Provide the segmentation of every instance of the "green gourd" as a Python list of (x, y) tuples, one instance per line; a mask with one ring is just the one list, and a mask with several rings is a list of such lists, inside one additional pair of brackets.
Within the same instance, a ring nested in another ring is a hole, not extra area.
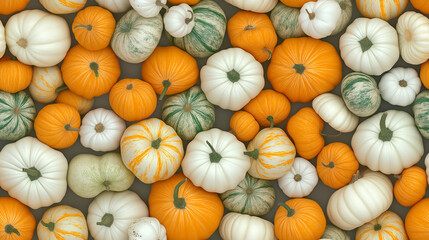
[(414, 115), (416, 125), (422, 136), (428, 139), (429, 139), (429, 90), (425, 90), (420, 93), (417, 96), (412, 106), (412, 108)]
[(284, 39), (289, 38), (293, 38), (302, 37), (306, 35), (301, 28), (298, 19), (300, 13), (300, 9), (287, 6), (280, 2), (279, 2), (272, 11), (270, 15), (270, 18), (272, 22), (278, 36)]

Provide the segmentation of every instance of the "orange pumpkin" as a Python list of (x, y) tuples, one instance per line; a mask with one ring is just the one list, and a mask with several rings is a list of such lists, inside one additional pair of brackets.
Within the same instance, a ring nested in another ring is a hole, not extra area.
[(69, 50), (62, 64), (61, 69), (64, 81), (71, 91), (87, 99), (91, 99), (109, 92), (111, 88), (116, 82), (120, 75), (120, 68), (118, 59), (112, 49), (108, 47), (98, 51), (90, 51), (79, 45), (77, 45)]
[(310, 101), (320, 94), (333, 90), (335, 86), (341, 82), (342, 78), (342, 62), (335, 48), (330, 43), (308, 37), (301, 38), (289, 38), (284, 40), (283, 43), (276, 47), (267, 71), (267, 77), (275, 90), (284, 94), (293, 102), (306, 102)]
[(109, 97), (109, 101), (112, 108), (115, 113), (122, 118), (127, 121), (139, 121), (148, 117), (155, 111), (157, 103), (157, 99), (156, 94), (151, 85), (141, 80), (137, 79), (123, 79), (116, 83), (111, 90)]
[(281, 2), (287, 6), (291, 7), (300, 8), (306, 3), (312, 1), (317, 1), (315, 0), (280, 0)]
[(107, 47), (109, 44), (115, 29), (116, 22), (111, 12), (101, 7), (95, 6), (90, 6), (78, 12), (73, 22), (72, 27), (73, 34), (80, 45), (89, 50), (100, 50)]
[(347, 145), (339, 142), (335, 142), (323, 147), (317, 158), (317, 171), (320, 178), (324, 184), (332, 188), (337, 189), (342, 187), (346, 185), (351, 181), (353, 176), (359, 168), (359, 163), (356, 158), (351, 148)]
[(428, 0), (410, 0), (411, 3), (414, 8), (420, 11), (425, 14), (429, 14), (429, 5), (427, 1)]
[(196, 60), (191, 55), (175, 46), (171, 46), (167, 47), (157, 47), (149, 58), (142, 63), (142, 76), (143, 80), (151, 84), (156, 93), (160, 95), (159, 99), (162, 100), (165, 95), (170, 95), (182, 92), (190, 88), (198, 82), (199, 74), (198, 66)]
[(289, 135), (293, 140), (298, 153), (302, 157), (306, 159), (311, 159), (317, 156), (324, 146), (325, 141), (321, 134), (323, 130), (324, 126), (324, 122), (313, 109), (309, 107), (306, 107), (301, 109), (294, 115), (288, 120), (286, 127), (287, 131)]
[(406, 217), (405, 222), (405, 228), (408, 236), (410, 240), (418, 240), (429, 239), (429, 198), (425, 198), (413, 206), (409, 211)]
[(243, 141), (249, 141), (253, 139), (259, 131), (259, 124), (251, 114), (245, 111), (239, 111), (234, 113), (230, 120), (230, 127), (231, 129), (235, 134), (238, 140)]
[(0, 197), (0, 239), (5, 240), (32, 240), (33, 234), (36, 224), (35, 218), (32, 214), (28, 207), (23, 204), (17, 200), (13, 198), (9, 197)]
[(73, 107), (78, 110), (79, 114), (83, 115), (87, 113), (90, 109), (91, 110), (94, 103), (94, 99), (87, 99), (80, 96), (76, 94), (69, 90), (62, 90), (58, 95), (56, 99), (56, 103), (62, 103), (67, 104)]
[(270, 19), (266, 14), (250, 12), (251, 11), (239, 11), (228, 20), (227, 29), (230, 40), (233, 47), (241, 48), (253, 55), (257, 61), (264, 62), (270, 59), (275, 47), (277, 43), (277, 35)]
[(166, 180), (157, 182), (152, 185), (148, 202), (149, 204), (150, 216), (157, 218), (162, 225), (166, 228), (168, 240), (193, 240), (208, 239), (217, 229), (224, 212), (224, 208), (222, 202), (217, 194), (207, 192), (201, 188), (194, 186), (191, 181), (186, 181), (185, 177), (181, 172)]
[(0, 14), (7, 15), (9, 15), (18, 11), (20, 11), (24, 9), (28, 4), (31, 1), (29, 0), (1, 0), (0, 3)]
[(264, 127), (273, 126), (285, 120), (288, 116), (290, 112), (290, 103), (288, 99), (284, 95), (273, 90), (267, 89), (269, 90), (262, 90), (259, 95), (250, 101), (244, 108), (244, 110), (250, 113), (257, 120), (260, 125)]
[(399, 176), (395, 176), (399, 179), (395, 182), (394, 189), (394, 195), (397, 201), (402, 205), (406, 207), (410, 207), (412, 206), (423, 198), (425, 194), (427, 186), (427, 176), (424, 170), (418, 166), (414, 166), (404, 170)]
[(420, 77), (423, 84), (426, 88), (427, 89), (429, 89), (429, 60), (427, 61), (421, 65), (420, 73)]
[(3, 56), (0, 60), (0, 90), (11, 93), (15, 93), (19, 91), (23, 90), (29, 86), (32, 80), (33, 72), (32, 66), (27, 65), (22, 63), (18, 61), (15, 57)]
[(79, 132), (79, 128), (81, 123), (81, 119), (79, 113), (75, 108), (63, 103), (58, 103), (54, 104), (48, 105), (41, 109), (35, 119), (34, 123), (34, 127), (36, 134), (37, 138), (42, 142), (48, 145), (53, 148), (60, 149), (66, 148), (71, 146), (77, 140)]
[(279, 240), (304, 240), (317, 239), (321, 238), (325, 230), (326, 224), (326, 219), (321, 207), (313, 200), (302, 198), (298, 198), (294, 199), (291, 199), (281, 204), (276, 213), (274, 220), (275, 233)]
[(193, 5), (198, 3), (201, 1), (199, 0), (168, 0), (168, 2), (169, 2), (173, 5), (178, 5), (182, 3), (185, 3), (189, 5)]

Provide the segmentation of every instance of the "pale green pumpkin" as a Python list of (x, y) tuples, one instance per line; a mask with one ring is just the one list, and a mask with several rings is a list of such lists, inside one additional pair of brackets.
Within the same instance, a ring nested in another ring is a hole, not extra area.
[(418, 94), (413, 104), (412, 108), (414, 115), (416, 125), (423, 137), (428, 138), (429, 140), (429, 90), (425, 90)]
[(245, 179), (239, 183), (237, 187), (224, 193), (220, 194), (221, 199), (225, 207), (226, 208), (231, 211), (246, 214), (257, 216), (263, 215), (268, 213), (273, 206), (275, 202), (275, 191), (273, 187), (269, 181), (256, 178), (254, 178), (247, 173)]
[(15, 141), (29, 134), (33, 127), (33, 124), (36, 113), (35, 106), (33, 101), (30, 96), (26, 92), (22, 91), (15, 93), (9, 93), (0, 91), (0, 140), (4, 140)]
[(162, 109), (162, 120), (169, 125), (172, 126), (179, 136), (184, 140), (192, 140), (199, 132), (211, 129), (213, 127), (215, 120), (215, 112), (214, 105), (208, 101), (204, 93), (199, 86), (194, 86), (186, 91), (169, 97), (164, 103)]
[(341, 14), (336, 27), (332, 33), (331, 35), (335, 35), (341, 32), (348, 24), (351, 19), (352, 15), (352, 9), (353, 11), (352, 4), (352, 0), (334, 0), (339, 3), (341, 10)]
[(325, 240), (323, 239), (330, 240), (350, 240), (350, 238), (346, 233), (346, 232), (332, 225), (328, 225), (330, 224), (326, 225), (325, 231), (321, 238), (321, 240)]
[(301, 28), (298, 19), (300, 13), (300, 9), (291, 7), (285, 5), (281, 2), (279, 2), (272, 11), (270, 15), (270, 18), (272, 22), (278, 36), (283, 39), (290, 38), (295, 38), (305, 36), (305, 34)]
[(209, 56), (216, 52), (221, 46), (225, 35), (227, 20), (222, 8), (213, 0), (204, 0), (193, 6), (192, 7), (194, 15), (195, 26), (189, 34), (181, 38), (175, 38), (166, 33), (171, 42), (178, 47), (186, 51), (194, 57), (199, 58), (204, 58)]

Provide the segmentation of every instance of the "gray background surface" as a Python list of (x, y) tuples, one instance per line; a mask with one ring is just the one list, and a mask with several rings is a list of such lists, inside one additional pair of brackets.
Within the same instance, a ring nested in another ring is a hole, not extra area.
[[(306, 197), (312, 199), (320, 204), (326, 215), (326, 208), (328, 200), (334, 190), (326, 186), (319, 180), (318, 184), (312, 193)], [(80, 209), (86, 216), (88, 207), (92, 200), (81, 198), (68, 189), (67, 193), (62, 201), (54, 206), (64, 204)], [(131, 64), (120, 61), (121, 75), (119, 79), (130, 78), (136, 78), (141, 79), (141, 64)], [(216, 107), (216, 118), (215, 127), (225, 130), (229, 130), (229, 121), (233, 112)], [(95, 152), (89, 149), (83, 147), (78, 140), (72, 147), (62, 150), (69, 161), (77, 154), (88, 153), (99, 155), (104, 154), (101, 152)], [(289, 199), (281, 190), (278, 186), (277, 181), (271, 181), (275, 187), (277, 200), (270, 212), (262, 217), (272, 222), (278, 207), (278, 203)], [(130, 190), (137, 192), (142, 199), (147, 203), (150, 190), (150, 185), (145, 184), (136, 179)], [(221, 0), (215, 0), (223, 9), (228, 19), (236, 13), (238, 9)], [(333, 142), (343, 142), (350, 145), (351, 138), (354, 133), (348, 133), (335, 138), (325, 138), (326, 144)], [(101, 107), (110, 109), (108, 98), (108, 94), (95, 98), (94, 109)], [(409, 209), (402, 206), (394, 200), (390, 210), (396, 212), (404, 219)], [(402, 110), (411, 113), (411, 107), (401, 107), (393, 106), (383, 100), (380, 108), (377, 112), (393, 109)], [(301, 103), (292, 103), (289, 117), (293, 115), (303, 107), (311, 106), (311, 102), (303, 104)], [(323, 39), (324, 40), (334, 45), (338, 52), (339, 38), (343, 33)], [(31, 0), (26, 9), (44, 9), (38, 0)], [(429, 150), (429, 140), (424, 140), (425, 153), (422, 159), (417, 165), (424, 168), (424, 158)], [(421, 66), (413, 66), (406, 64), (401, 58), (395, 65), (395, 67), (412, 67), (419, 71)], [(32, 210), (37, 222), (48, 208), (43, 208), (36, 210)], [(159, 101), (156, 110), (152, 116), (160, 119), (162, 102), (163, 101)], [(167, 46), (171, 45), (164, 32), (159, 46)], [(353, 0), (353, 13), (352, 20), (361, 16), (357, 9), (355, 1)], [(65, 18), (71, 27), (75, 14), (60, 15)], [(231, 47), (228, 36), (226, 35), (221, 49), (223, 49)], [(343, 77), (352, 71), (343, 64)], [(325, 130), (328, 134), (336, 132), (325, 123)], [(10, 16), (0, 15), (0, 20), (5, 24)], [(221, 239), (217, 230), (209, 239)], [(207, 59), (197, 59), (200, 68), (205, 64)], [(87, 6), (96, 5), (95, 0), (88, 0)], [(8, 196), (6, 191), (0, 188), (0, 196)], [(340, 95), (339, 84), (332, 92)], [(123, 14), (113, 14), (118, 22)], [(388, 22), (393, 26), (396, 26), (397, 18)], [(36, 103), (37, 112), (45, 105)], [(4, 141), (0, 141), (0, 149), (9, 142)], [(276, 126), (285, 129), (285, 121)], [(354, 239), (355, 231), (348, 231), (349, 235)], [(272, 88), (267, 79), (265, 89)], [(406, 10), (413, 10), (411, 3), (409, 3)], [(262, 64), (266, 71), (269, 61)], [(71, 33), (73, 39), (72, 46), (78, 44)], [(37, 239), (36, 231), (32, 239)], [(381, 77), (374, 77), (378, 82)], [(34, 129), (30, 136), (35, 136)], [(316, 159), (310, 161), (315, 165)], [(284, 40), (279, 38), (279, 44)], [(366, 118), (360, 118), (361, 123)], [(127, 122), (127, 126), (131, 125), (131, 122)], [(390, 176), (393, 182), (394, 184), (394, 177)], [(188, 142), (184, 142), (185, 146)], [(424, 196), (427, 197), (428, 193)]]

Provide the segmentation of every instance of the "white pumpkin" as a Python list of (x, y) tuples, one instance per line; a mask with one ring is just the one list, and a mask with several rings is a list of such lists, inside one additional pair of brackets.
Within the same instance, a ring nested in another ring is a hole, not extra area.
[(274, 226), (272, 223), (266, 220), (259, 217), (243, 214), (231, 212), (223, 216), (219, 226), (219, 233), (223, 240), (275, 240), (277, 239), (275, 235)]
[(285, 174), (282, 178), (278, 179), (278, 183), (284, 194), (290, 198), (301, 198), (306, 196), (310, 194), (316, 186), (318, 182), (318, 177), (316, 168), (307, 160), (298, 156), (294, 161), (293, 165), (290, 171)]
[(272, 10), (276, 5), (278, 1), (279, 0), (224, 0), (234, 6), (244, 10), (256, 12), (261, 13), (266, 13)]
[(151, 217), (145, 217), (138, 219), (134, 220), (128, 228), (128, 232), (129, 240), (167, 240), (166, 231), (165, 227), (158, 221), (158, 219)]
[(108, 110), (103, 108), (100, 108), (89, 111), (82, 120), (82, 122), (79, 133), (82, 146), (89, 148), (95, 151), (111, 151), (115, 150), (119, 147), (121, 138), (126, 128), (126, 125), (124, 120), (115, 114), (112, 110)]
[(367, 170), (363, 172), (361, 177), (355, 175), (355, 181), (333, 193), (328, 201), (327, 210), (327, 214), (331, 223), (344, 230), (351, 230), (360, 226), (372, 220), (387, 210), (390, 206), (393, 200), (393, 186), (389, 178), (380, 172), (374, 172)]
[(379, 83), (379, 88), (381, 96), (384, 100), (393, 105), (403, 106), (407, 106), (413, 103), (416, 97), (420, 90), (422, 84), (420, 79), (416, 70), (412, 68), (406, 68), (398, 67), (394, 68), (387, 73), (383, 75)]
[(42, 103), (49, 103), (54, 101), (57, 97), (60, 91), (67, 88), (64, 84), (62, 77), (61, 71), (59, 67), (55, 65), (56, 66), (50, 67), (33, 67), (33, 77), (31, 82), (29, 86), (29, 90), (32, 97), (35, 101)]
[(356, 18), (353, 23), (348, 26), (346, 32), (341, 36), (339, 45), (341, 53), (341, 56), (347, 66), (354, 71), (362, 72), (371, 75), (379, 75), (391, 69), (398, 60), (399, 58), (399, 54), (398, 37), (395, 29), (387, 22), (377, 18), (370, 19), (366, 18)]
[(184, 37), (190, 33), (193, 29), (195, 25), (194, 15), (192, 7), (185, 3), (175, 6), (171, 7), (168, 12), (164, 13), (164, 22), (165, 30), (172, 36), (178, 38)]
[(1, 20), (0, 21), (0, 58), (3, 57), (4, 54), (6, 50), (6, 46), (5, 31), (4, 27)]
[(379, 113), (361, 123), (356, 130), (352, 138), (351, 144), (356, 157), (360, 164), (367, 166), (374, 171), (380, 171), (385, 174), (400, 174), (405, 168), (409, 168), (420, 160), (424, 152), (422, 137), (417, 129), (413, 118), (406, 112), (394, 110), (387, 110), (389, 111)]
[(359, 122), (359, 117), (352, 113), (347, 107), (344, 102), (342, 98), (332, 93), (325, 93), (320, 95), (313, 100), (312, 105), (313, 108), (319, 116), (333, 128), (338, 131), (346, 133), (354, 131), (357, 126)]
[(74, 13), (82, 9), (85, 5), (87, 1), (88, 0), (66, 0), (68, 1), (60, 0), (39, 0), (45, 9), (54, 14), (65, 14)]
[(216, 128), (210, 130), (198, 133), (194, 139), (188, 144), (185, 156), (182, 162), (182, 169), (185, 176), (190, 179), (195, 186), (198, 186), (209, 192), (214, 192), (221, 193), (234, 188), (245, 178), (246, 173), (250, 167), (250, 161), (249, 157), (243, 154), (246, 150), (245, 145), (241, 142), (232, 134)]
[(129, 0), (131, 6), (137, 13), (146, 18), (151, 18), (157, 16), (164, 7), (167, 11), (169, 9), (168, 8), (166, 4), (168, 0)]
[(111, 12), (116, 13), (121, 13), (125, 12), (131, 7), (130, 2), (129, 0), (95, 0), (97, 3), (99, 5), (104, 8), (105, 8)]
[(0, 153), (0, 187), (7, 191), (10, 196), (20, 201), (33, 209), (38, 209), (42, 207), (46, 207), (61, 201), (65, 195), (67, 188), (67, 183), (66, 179), (68, 164), (67, 160), (61, 152), (53, 149), (33, 137), (25, 137), (16, 142), (5, 145)]
[(264, 76), (264, 71), (262, 65), (250, 54), (239, 48), (230, 48), (216, 53), (209, 58), (206, 65), (202, 67), (200, 73), (201, 83), (201, 87), (209, 101), (214, 104), (219, 106), (224, 109), (236, 111), (244, 107), (252, 99), (258, 95), (263, 88), (265, 83)]
[(419, 65), (427, 61), (429, 57), (429, 19), (423, 14), (412, 11), (408, 11), (401, 15), (398, 20), (396, 27), (398, 33), (399, 39), (399, 44), (401, 52), (401, 55), (405, 62), (415, 65)]
[(48, 67), (56, 65), (64, 59), (71, 45), (70, 31), (67, 22), (61, 17), (36, 9), (34, 10), (26, 10), (12, 16), (8, 21), (5, 28), (7, 45), (10, 51), (19, 61), (28, 65), (32, 65), (40, 67)]
[(144, 217), (149, 217), (149, 212), (147, 206), (143, 200), (134, 192), (128, 190), (121, 192), (103, 192), (94, 199), (89, 206), (87, 218), (88, 227), (91, 235), (95, 240), (128, 240), (128, 227), (132, 224), (134, 220)]
[(342, 11), (338, 2), (333, 0), (319, 0), (316, 2), (310, 1), (304, 4), (300, 11), (299, 18), (298, 18), (300, 26), (305, 34), (316, 39), (324, 38), (332, 34), (336, 27), (341, 15)]

